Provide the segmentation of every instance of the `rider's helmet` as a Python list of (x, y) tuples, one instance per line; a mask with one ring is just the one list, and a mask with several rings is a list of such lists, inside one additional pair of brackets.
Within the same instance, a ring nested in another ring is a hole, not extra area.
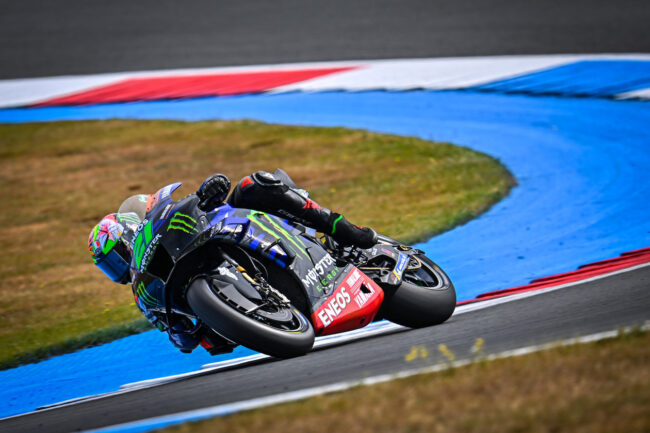
[(108, 214), (92, 230), (89, 237), (89, 249), (95, 263), (112, 281), (124, 284), (131, 282), (130, 267), (132, 254), (130, 245), (138, 226), (144, 218), (147, 206), (151, 199), (151, 195), (139, 194), (130, 197), (123, 202), (117, 213)]
[(130, 282), (130, 270), (131, 254), (123, 236), (125, 230), (125, 226), (117, 220), (117, 214), (113, 213), (105, 216), (92, 230), (89, 237), (89, 249), (95, 263), (112, 281), (124, 284)]

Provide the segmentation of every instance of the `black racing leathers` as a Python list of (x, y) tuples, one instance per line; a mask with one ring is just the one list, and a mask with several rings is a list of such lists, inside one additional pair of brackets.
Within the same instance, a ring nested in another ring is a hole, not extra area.
[(332, 236), (339, 243), (345, 245), (353, 245), (363, 248), (369, 248), (377, 242), (377, 235), (372, 229), (359, 227), (350, 223), (341, 215), (321, 206), (310, 198), (305, 190), (299, 189), (287, 174), (282, 169), (278, 169), (273, 173), (259, 171), (243, 178), (234, 188), (228, 200), (229, 204), (235, 207), (249, 208), (271, 213), (300, 223)]

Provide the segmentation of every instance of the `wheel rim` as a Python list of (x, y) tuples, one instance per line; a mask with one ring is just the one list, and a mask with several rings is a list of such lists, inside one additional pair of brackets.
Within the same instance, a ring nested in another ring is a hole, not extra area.
[(430, 266), (425, 262), (421, 260), (416, 256), (411, 256), (409, 266), (403, 276), (403, 280), (420, 287), (432, 289), (438, 289), (444, 287), (444, 278), (435, 268)]
[[(269, 311), (261, 309), (249, 314), (248, 316), (273, 328), (288, 332), (299, 332), (305, 329), (307, 325), (307, 323), (303, 315), (292, 307), (284, 307), (278, 311)], [(278, 314), (282, 314), (282, 318), (278, 319)]]
[(210, 285), (213, 292), (227, 305), (245, 316), (278, 330), (289, 332), (301, 332), (308, 328), (309, 324), (303, 314), (290, 305), (285, 305), (283, 301), (275, 297), (273, 293), (269, 293), (265, 299), (261, 301), (248, 300), (257, 305), (252, 309), (248, 309), (226, 296), (215, 285)]

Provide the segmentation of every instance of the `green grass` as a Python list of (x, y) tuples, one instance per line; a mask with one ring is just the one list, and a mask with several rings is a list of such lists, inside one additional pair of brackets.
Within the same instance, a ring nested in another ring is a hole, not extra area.
[[(261, 431), (268, 433), (295, 431), (306, 433), (352, 432), (359, 433), (405, 432), (414, 433), (455, 433), (584, 432), (595, 433), (618, 432), (650, 432), (650, 333), (637, 332), (590, 344), (557, 348), (524, 356), (488, 362), (482, 361), (436, 373), (420, 375), (368, 387), (359, 387), (343, 392), (166, 429), (170, 433), (242, 432)], [(437, 348), (429, 348), (432, 355)]]
[(251, 121), (197, 122), (108, 120), (96, 121), (0, 125), (0, 198), (4, 208), (0, 215), (0, 369), (106, 341), (145, 329), (128, 287), (111, 283), (93, 266), (87, 248), (88, 231), (107, 213), (114, 212), (125, 197), (138, 193), (151, 193), (175, 180), (185, 182), (175, 197), (193, 192), (208, 175), (222, 171), (235, 181), (259, 169), (270, 171), (281, 166), (321, 204), (342, 213), (353, 223), (371, 226), (381, 232), (407, 242), (423, 240), (479, 215), (507, 194), (515, 181), (503, 166), (489, 156), (449, 144), (341, 128), (312, 128), (265, 124)]

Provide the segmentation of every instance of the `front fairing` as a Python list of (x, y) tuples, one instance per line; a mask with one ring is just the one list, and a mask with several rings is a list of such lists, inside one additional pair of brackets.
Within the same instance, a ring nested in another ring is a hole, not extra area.
[[(181, 184), (177, 183), (163, 188), (151, 196), (146, 215), (135, 231), (130, 245), (132, 252), (131, 266), (133, 274), (133, 289), (135, 297), (141, 309), (165, 311), (164, 291), (165, 285), (175, 263), (189, 250), (193, 249), (194, 245), (198, 244), (208, 224), (205, 214), (199, 210), (197, 206), (199, 199), (194, 195), (190, 195), (179, 201), (172, 200), (171, 195)], [(165, 266), (161, 266), (161, 262), (165, 262)]]
[(163, 246), (167, 252), (175, 262), (201, 237), (208, 226), (208, 221), (203, 212), (199, 210), (197, 206), (199, 199), (194, 195), (190, 195), (177, 202), (169, 198), (158, 203), (146, 214), (146, 218), (137, 229), (132, 243), (133, 259), (132, 265), (137, 272), (145, 272), (154, 253), (159, 244)]

